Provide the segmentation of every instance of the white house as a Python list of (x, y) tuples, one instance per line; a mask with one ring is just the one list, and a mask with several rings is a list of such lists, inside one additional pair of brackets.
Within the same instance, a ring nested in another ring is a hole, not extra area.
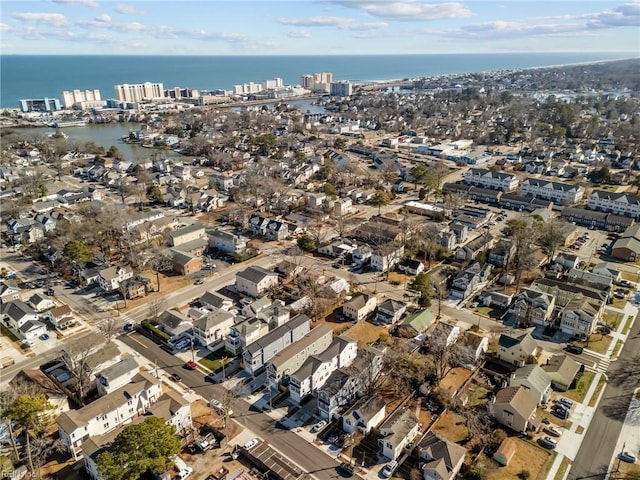
[(333, 338), (331, 345), (320, 354), (310, 356), (294, 374), (290, 375), (289, 387), (291, 400), (298, 405), (307, 396), (323, 386), (331, 374), (336, 370), (340, 368), (344, 368), (352, 364), (356, 357), (358, 350), (356, 341), (344, 335)]
[(472, 185), (490, 189), (499, 190), (506, 192), (510, 192), (516, 189), (519, 183), (518, 177), (513, 174), (498, 172), (486, 169), (475, 168), (471, 168), (465, 172), (464, 177), (465, 183)]
[(96, 375), (96, 384), (99, 395), (104, 396), (109, 394), (131, 382), (132, 378), (139, 372), (139, 366), (134, 356), (127, 356), (118, 362), (103, 369)]
[(43, 296), (43, 295), (36, 293), (29, 298), (28, 303), (31, 306), (38, 312), (43, 312), (48, 309), (55, 308), (56, 304), (51, 298)]
[(411, 409), (400, 407), (391, 414), (379, 428), (381, 438), (377, 439), (381, 448), (381, 452), (383, 456), (393, 460), (398, 458), (408, 443), (414, 440), (419, 430), (419, 423), (418, 419)]
[(343, 313), (345, 317), (354, 320), (359, 321), (367, 317), (369, 314), (375, 310), (377, 303), (375, 296), (363, 293), (359, 293), (350, 300), (343, 304)]
[(62, 305), (46, 312), (43, 318), (47, 319), (55, 328), (60, 329), (66, 328), (70, 326), (76, 322), (76, 319), (71, 308), (67, 305)]
[(216, 310), (198, 319), (193, 322), (193, 330), (197, 341), (202, 345), (208, 348), (213, 346), (223, 341), (229, 332), (234, 324), (235, 316), (227, 311), (221, 310)]
[(101, 397), (78, 410), (71, 410), (60, 415), (56, 420), (60, 437), (61, 443), (76, 460), (82, 455), (82, 444), (91, 437), (102, 435), (132, 421), (136, 417), (144, 413), (162, 394), (162, 388), (160, 380), (145, 372), (139, 372), (132, 380), (132, 382), (105, 396)]
[(243, 236), (234, 234), (234, 233), (216, 229), (209, 232), (209, 246), (218, 250), (223, 253), (234, 254), (242, 253), (247, 248), (247, 239)]
[(459, 326), (451, 323), (440, 321), (435, 326), (432, 331), (431, 336), (432, 338), (436, 338), (444, 341), (447, 347), (448, 347), (456, 343), (460, 335), (460, 330)]
[(117, 290), (121, 283), (133, 277), (133, 271), (129, 265), (123, 266), (114, 266), (103, 269), (98, 274), (98, 285), (106, 292), (111, 292)]
[(401, 302), (392, 299), (388, 299), (378, 306), (375, 321), (376, 324), (391, 325), (400, 320), (406, 311), (407, 305)]
[(371, 268), (378, 271), (385, 272), (391, 269), (400, 262), (404, 254), (404, 245), (388, 245), (383, 248), (374, 250), (371, 255), (370, 260)]
[(0, 311), (4, 325), (8, 328), (19, 338), (25, 340), (32, 340), (46, 332), (46, 325), (39, 321), (37, 313), (29, 306), (21, 300), (16, 300), (0, 305)]
[(359, 430), (366, 435), (374, 428), (376, 428), (384, 419), (386, 415), (386, 406), (384, 400), (379, 396), (374, 394), (369, 396), (364, 396), (357, 400), (342, 416), (342, 428), (347, 434)]
[(572, 204), (580, 202), (584, 196), (585, 190), (583, 186), (557, 182), (553, 182), (541, 179), (531, 178), (526, 178), (521, 185), (521, 191), (523, 195), (550, 200), (557, 204)]
[(615, 193), (602, 190), (593, 190), (587, 201), (587, 207), (590, 209), (613, 213), (619, 215), (636, 218), (640, 217), (640, 197), (625, 193)]
[(240, 272), (236, 273), (236, 285), (237, 291), (256, 298), (260, 297), (270, 288), (277, 285), (279, 281), (278, 275), (275, 273), (258, 266), (251, 266)]

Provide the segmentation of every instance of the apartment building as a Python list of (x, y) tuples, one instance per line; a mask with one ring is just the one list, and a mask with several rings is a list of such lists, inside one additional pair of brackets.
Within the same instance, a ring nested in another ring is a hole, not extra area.
[(553, 201), (556, 204), (574, 204), (581, 201), (585, 193), (584, 187), (577, 185), (567, 184), (559, 182), (553, 182), (541, 179), (527, 178), (522, 183), (520, 188), (523, 195), (533, 197), (540, 198)]
[(640, 197), (624, 193), (614, 193), (601, 190), (594, 190), (589, 197), (587, 203), (587, 208), (629, 217), (636, 218), (640, 217)]
[(85, 110), (93, 108), (100, 108), (106, 106), (106, 101), (101, 100), (101, 94), (99, 89), (89, 90), (83, 90), (75, 89), (71, 91), (63, 91), (62, 94), (63, 105), (65, 109), (77, 108), (81, 110)]
[(290, 345), (275, 355), (266, 365), (266, 369), (268, 376), (269, 385), (272, 387), (277, 387), (278, 383), (285, 377), (298, 370), (307, 359), (309, 357), (325, 350), (329, 347), (333, 339), (333, 329), (327, 325), (323, 324), (313, 329), (300, 340)]
[(156, 83), (146, 82), (142, 84), (127, 84), (115, 85), (116, 100), (124, 102), (140, 102), (145, 100), (149, 100), (161, 98), (164, 98), (164, 88), (162, 83)]
[(132, 421), (136, 417), (143, 414), (151, 404), (155, 403), (162, 394), (162, 388), (160, 380), (146, 372), (140, 372), (132, 378), (132, 382), (107, 395), (100, 398), (78, 410), (70, 410), (61, 414), (56, 420), (61, 441), (64, 446), (76, 460), (82, 456), (82, 444), (91, 437), (102, 435)]
[(516, 175), (492, 171), (492, 170), (476, 168), (470, 168), (464, 175), (464, 180), (467, 184), (489, 189), (498, 190), (506, 192), (510, 192), (514, 190), (518, 187), (519, 183), (518, 177)]
[(276, 328), (248, 346), (246, 348), (243, 353), (244, 370), (250, 374), (253, 375), (262, 369), (268, 361), (272, 359), (276, 354), (283, 350), (288, 346), (301, 339), (310, 331), (310, 326), (311, 320), (305, 315), (298, 315), (282, 326)]
[(356, 341), (344, 335), (335, 338), (327, 349), (321, 353), (317, 355), (310, 356), (295, 373), (290, 376), (290, 398), (294, 403), (299, 404), (307, 396), (323, 386), (332, 373), (338, 369), (347, 367), (352, 364), (356, 357), (358, 352)]

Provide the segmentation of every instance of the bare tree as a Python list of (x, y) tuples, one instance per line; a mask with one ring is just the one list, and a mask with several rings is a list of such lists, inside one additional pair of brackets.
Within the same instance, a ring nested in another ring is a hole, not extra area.
[(148, 264), (153, 271), (155, 272), (156, 276), (156, 280), (158, 291), (159, 293), (161, 290), (160, 279), (160, 272), (168, 271), (173, 265), (171, 253), (170, 253), (169, 249), (165, 248), (156, 247), (151, 250), (151, 254), (148, 261)]
[(91, 376), (96, 366), (91, 361), (92, 355), (105, 343), (104, 338), (98, 333), (85, 336), (75, 340), (74, 342), (67, 344), (61, 352), (61, 359), (65, 365), (70, 374), (72, 374), (76, 381), (73, 387), (76, 392), (76, 400), (81, 405), (85, 405), (85, 397), (90, 384)]
[(112, 338), (115, 337), (119, 330), (119, 323), (116, 317), (110, 317), (97, 324), (98, 331), (105, 337), (106, 343), (111, 343)]
[(556, 219), (552, 219), (547, 222), (537, 222), (537, 225), (539, 233), (539, 244), (544, 249), (547, 256), (547, 263), (550, 264), (555, 256), (559, 248), (563, 242), (563, 236), (560, 222)]
[(164, 310), (165, 299), (161, 298), (154, 298), (147, 303), (149, 309), (149, 313), (150, 317), (153, 321), (157, 322), (159, 317)]
[(420, 240), (420, 247), (424, 254), (424, 260), (428, 261), (428, 267), (430, 268), (434, 257), (439, 247), (437, 240), (439, 232), (438, 226), (432, 223), (428, 223), (421, 228), (419, 236)]

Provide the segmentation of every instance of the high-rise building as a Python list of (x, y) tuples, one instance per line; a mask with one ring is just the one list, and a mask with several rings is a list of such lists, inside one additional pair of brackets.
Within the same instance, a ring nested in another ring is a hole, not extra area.
[(140, 102), (144, 100), (149, 100), (161, 98), (164, 98), (164, 88), (162, 83), (155, 83), (148, 82), (141, 84), (129, 84), (115, 85), (116, 100), (127, 102)]
[(166, 98), (179, 99), (185, 99), (189, 98), (194, 99), (198, 99), (200, 96), (199, 90), (195, 89), (184, 88), (179, 87), (175, 87), (164, 91), (164, 95)]
[(250, 83), (246, 83), (238, 85), (234, 85), (233, 90), (234, 95), (244, 95), (248, 94), (259, 93), (262, 89), (262, 85), (251, 82)]
[(272, 90), (279, 89), (283, 88), (283, 82), (282, 78), (273, 78), (275, 79), (264, 80), (262, 84), (263, 90)]
[(328, 72), (318, 72), (320, 73), (306, 74), (302, 76), (300, 82), (302, 87), (309, 90), (320, 93), (328, 93), (330, 90), (330, 86), (332, 82), (332, 73)]
[(84, 104), (98, 102), (102, 103), (100, 96), (100, 90), (96, 89), (92, 90), (84, 90), (74, 89), (76, 90), (62, 92), (62, 103), (65, 108), (80, 108)]
[(348, 81), (338, 81), (330, 83), (330, 93), (332, 96), (345, 97), (352, 95), (352, 84)]

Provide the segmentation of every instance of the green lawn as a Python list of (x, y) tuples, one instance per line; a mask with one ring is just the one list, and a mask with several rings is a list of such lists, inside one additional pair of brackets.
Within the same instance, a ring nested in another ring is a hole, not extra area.
[(224, 349), (220, 349), (216, 351), (211, 353), (206, 357), (199, 360), (198, 362), (205, 367), (214, 372), (223, 367), (223, 361), (225, 365), (229, 364), (233, 359)]
[(4, 335), (8, 337), (11, 341), (16, 343), (20, 343), (20, 340), (7, 328), (3, 325), (0, 325), (0, 332)]
[(595, 376), (595, 372), (585, 371), (579, 379), (577, 380), (575, 388), (564, 392), (564, 396), (573, 400), (577, 402), (582, 402)]
[(604, 387), (606, 383), (606, 380), (604, 376), (601, 376), (599, 380), (593, 395), (590, 400), (589, 405), (591, 407), (595, 407), (601, 392)]

